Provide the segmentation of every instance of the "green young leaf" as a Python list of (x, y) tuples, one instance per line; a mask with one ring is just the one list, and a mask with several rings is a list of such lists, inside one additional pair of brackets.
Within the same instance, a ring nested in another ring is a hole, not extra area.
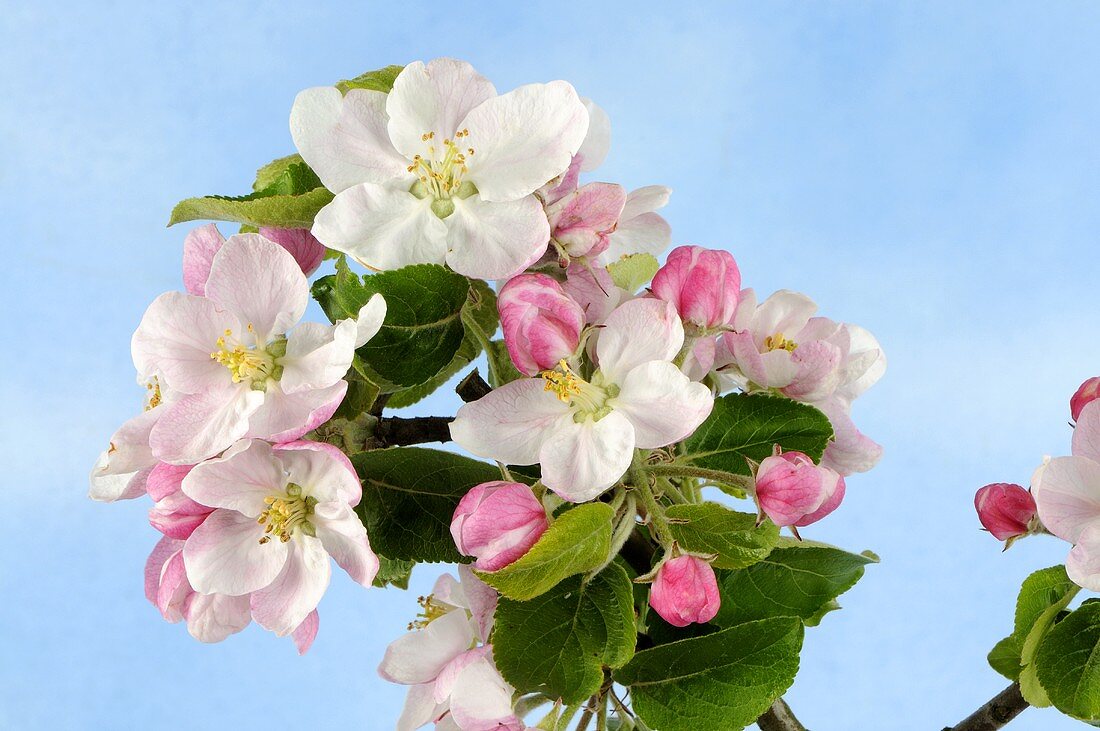
[(496, 330), (498, 323), (495, 292), (482, 280), (470, 280), (470, 291), (461, 317), (466, 330), (463, 339), (451, 362), (434, 376), (421, 384), (398, 391), (392, 395), (387, 404), (390, 408), (403, 408), (414, 404), (432, 393), (475, 360), (482, 351), (479, 339), (466, 324), (469, 318), (473, 319), (483, 331), (491, 333)]
[(638, 253), (625, 256), (606, 267), (615, 285), (631, 293), (638, 291), (642, 286), (650, 282), (660, 267), (656, 258), (650, 254), (644, 253)]
[(1081, 589), (1068, 580), (1063, 566), (1056, 566), (1032, 573), (1023, 583), (1017, 602), (1015, 625), (1013, 635), (1020, 647), (1019, 665), (1021, 669), (1018, 678), (1024, 698), (1033, 706), (1044, 708), (1052, 704), (1046, 690), (1037, 676), (1035, 656), (1041, 644), (1060, 614)]
[(353, 456), (352, 461), (363, 484), (363, 497), (356, 509), (366, 527), (373, 549), (394, 560), (433, 562), (464, 562), (470, 559), (459, 554), (448, 529), (459, 500), (474, 486), (480, 483), (500, 479), (499, 470), (493, 466), (452, 453), (416, 447), (403, 447), (362, 452)]
[(567, 577), (597, 568), (607, 560), (610, 550), (613, 510), (606, 503), (588, 503), (569, 509), (556, 520), (525, 555), (510, 565), (493, 572), (476, 572), (479, 577), (506, 597), (521, 601), (527, 601), (547, 592)]
[(334, 84), (344, 96), (352, 89), (365, 89), (387, 93), (391, 91), (395, 80), (404, 67), (399, 65), (391, 65), (376, 70), (367, 72), (352, 79), (342, 80)]
[(712, 623), (722, 626), (732, 626), (751, 620), (780, 616), (797, 617), (804, 621), (820, 620), (821, 611), (831, 609), (830, 603), (853, 586), (863, 575), (865, 566), (876, 559), (822, 544), (805, 543), (797, 546), (782, 542), (766, 558), (744, 569), (720, 573), (721, 608)]
[(263, 187), (247, 195), (236, 197), (212, 196), (184, 199), (173, 208), (168, 225), (194, 220), (214, 220), (238, 222), (248, 226), (271, 226), (283, 228), (310, 228), (317, 212), (333, 199), (333, 195), (323, 187), (317, 175), (303, 162), (284, 158), (273, 162), (258, 171), (256, 184), (267, 183)]
[(818, 461), (833, 436), (833, 430), (826, 416), (816, 408), (781, 397), (766, 395), (729, 394), (716, 400), (711, 415), (684, 443), (684, 455), (677, 460), (701, 467), (743, 475), (751, 474), (746, 458), (759, 462), (772, 454), (774, 445), (778, 444), (786, 451), (800, 451)]
[(987, 659), (990, 665), (995, 671), (1009, 679), (1014, 681), (1019, 679), (1022, 670), (1020, 661), (1021, 653), (1021, 644), (1013, 634), (999, 641), (988, 654)]
[(551, 698), (561, 698), (565, 704), (578, 703), (597, 693), (603, 680), (603, 667), (622, 667), (633, 655), (636, 639), (632, 584), (625, 570), (613, 563), (586, 583), (578, 576), (568, 578), (550, 590), (529, 601), (518, 601), (502, 598), (497, 606), (493, 637), (494, 659), (504, 678), (521, 692), (541, 692)]
[(346, 395), (332, 418), (335, 419), (340, 418), (352, 420), (371, 409), (380, 394), (379, 386), (363, 376), (353, 368), (344, 379), (349, 383)]
[(391, 559), (378, 554), (379, 564), (379, 570), (373, 582), (374, 586), (381, 588), (388, 586), (394, 586), (403, 590), (407, 590), (410, 576), (415, 565), (414, 561)]
[(1052, 704), (1065, 714), (1086, 721), (1100, 720), (1100, 602), (1086, 602), (1059, 622), (1045, 634), (1034, 657), (1034, 665), (1038, 680)]
[[(288, 156), (276, 159), (257, 170), (256, 176), (253, 186), (253, 191), (260, 192), (276, 183), (292, 166), (298, 165), (305, 166), (305, 162), (299, 154), (296, 153)], [(321, 186), (319, 178), (315, 185), (311, 185), (310, 189)]]
[(356, 352), (367, 366), (385, 380), (400, 387), (416, 386), (427, 381), (447, 367), (462, 344), (464, 333), (461, 315), (470, 291), (469, 280), (436, 264), (420, 264), (361, 277), (338, 263), (336, 274), (323, 277), (313, 284), (313, 294), (331, 320), (356, 317), (360, 309), (376, 293), (383, 294), (387, 305), (386, 316), (380, 332)]
[(768, 520), (756, 528), (756, 515), (736, 512), (712, 502), (697, 504), (684, 504), (671, 506), (666, 512), (673, 537), (686, 551), (717, 555), (712, 564), (715, 568), (730, 569), (740, 569), (751, 565), (765, 558), (775, 546), (779, 536), (778, 528)]
[(778, 617), (736, 625), (705, 636), (673, 642), (638, 652), (626, 666), (614, 673), (614, 680), (630, 688), (634, 711), (649, 725), (662, 731), (726, 731), (749, 725), (789, 688), (797, 672), (803, 633), (802, 623), (794, 617)]
[(523, 377), (523, 373), (518, 370), (513, 363), (503, 340), (493, 340), (489, 345), (487, 352), (489, 363), (490, 385), (494, 388), (498, 388), (503, 385)]

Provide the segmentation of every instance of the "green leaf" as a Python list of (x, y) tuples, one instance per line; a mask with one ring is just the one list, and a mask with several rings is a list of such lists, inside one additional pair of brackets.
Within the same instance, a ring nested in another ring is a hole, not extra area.
[(597, 568), (607, 560), (610, 549), (613, 511), (609, 505), (602, 503), (588, 503), (569, 509), (556, 520), (525, 555), (510, 565), (493, 572), (476, 572), (479, 577), (506, 597), (521, 601), (527, 601), (547, 592), (567, 577)]
[(1053, 705), (1065, 714), (1086, 721), (1100, 720), (1100, 603), (1086, 602), (1055, 625), (1043, 638), (1034, 657), (1034, 665), (1038, 679)]
[(403, 408), (414, 404), (432, 393), (475, 360), (482, 351), (480, 341), (467, 324), (470, 317), (485, 331), (494, 332), (498, 324), (495, 292), (482, 280), (470, 280), (470, 289), (466, 303), (463, 308), (462, 318), (465, 328), (465, 333), (461, 343), (450, 363), (434, 376), (421, 384), (401, 390), (393, 394), (387, 404), (390, 408)]
[(777, 617), (738, 625), (701, 637), (682, 640), (638, 652), (626, 666), (614, 674), (615, 681), (630, 687), (633, 709), (649, 725), (662, 731), (726, 731), (749, 725), (789, 688), (797, 672), (803, 633), (802, 623), (794, 617)]
[(313, 284), (313, 295), (332, 321), (357, 316), (360, 308), (376, 293), (382, 294), (388, 304), (385, 319), (379, 333), (356, 352), (371, 370), (397, 386), (410, 387), (426, 382), (449, 365), (463, 342), (464, 332), (461, 315), (470, 291), (469, 280), (436, 264), (419, 264), (362, 277), (339, 265), (336, 274), (323, 277)]
[(632, 584), (624, 569), (613, 563), (586, 583), (578, 576), (568, 578), (550, 590), (529, 601), (518, 601), (502, 598), (497, 606), (493, 637), (494, 659), (504, 678), (521, 692), (541, 692), (551, 698), (561, 698), (565, 704), (578, 703), (597, 693), (603, 681), (603, 667), (621, 667), (632, 657), (636, 642)]
[(638, 253), (625, 256), (606, 267), (615, 285), (631, 293), (638, 291), (642, 286), (650, 282), (660, 267), (655, 257), (647, 253)]
[(733, 511), (713, 502), (697, 504), (672, 505), (666, 512), (674, 539), (686, 550), (692, 552), (717, 555), (712, 564), (715, 568), (738, 569), (749, 566), (765, 558), (775, 546), (779, 536), (778, 528), (768, 520), (756, 528), (756, 516)]
[(391, 65), (376, 70), (367, 72), (352, 79), (342, 80), (334, 84), (344, 96), (352, 89), (367, 89), (387, 93), (392, 90), (393, 84), (397, 77), (404, 67), (399, 65)]
[(872, 558), (822, 544), (805, 543), (797, 546), (782, 544), (761, 561), (743, 569), (720, 573), (721, 608), (712, 623), (722, 626), (732, 626), (751, 620), (782, 616), (799, 618), (805, 621), (819, 619), (823, 609), (832, 609), (828, 604), (852, 587), (863, 576), (865, 565), (875, 562)]
[[(288, 156), (276, 159), (257, 170), (256, 176), (252, 189), (257, 192), (262, 191), (276, 183), (292, 166), (299, 165), (306, 166), (300, 154), (296, 153)], [(310, 186), (310, 189), (321, 186), (319, 179), (315, 185)]]
[(818, 461), (834, 433), (826, 416), (816, 408), (781, 397), (768, 395), (729, 394), (716, 400), (711, 415), (684, 443), (684, 455), (677, 460), (706, 468), (744, 475), (751, 474), (746, 458), (759, 462), (772, 454), (774, 445), (778, 444), (786, 451), (800, 451)]
[(494, 340), (489, 345), (487, 352), (489, 363), (489, 380), (491, 387), (496, 388), (523, 377), (522, 373), (514, 366), (505, 344), (502, 340)]
[(449, 531), (450, 522), (459, 501), (475, 484), (500, 479), (499, 470), (493, 466), (452, 453), (416, 447), (403, 447), (362, 452), (351, 457), (363, 485), (363, 497), (356, 509), (366, 527), (373, 550), (394, 560), (433, 562), (464, 562), (470, 560), (458, 553)]
[(370, 410), (380, 394), (379, 386), (352, 369), (345, 378), (349, 385), (346, 395), (337, 410), (333, 415), (333, 419), (341, 418), (351, 420)]
[[(261, 168), (257, 175), (257, 183), (266, 182), (264, 187), (247, 195), (235, 197), (213, 196), (184, 199), (173, 208), (168, 225), (194, 220), (214, 220), (238, 222), (250, 226), (271, 226), (285, 228), (310, 228), (317, 212), (332, 200), (333, 195), (323, 187), (318, 177), (304, 162), (288, 162), (291, 158), (283, 158)], [(287, 163), (276, 175), (274, 165)]]
[(1034, 661), (1040, 644), (1059, 616), (1081, 589), (1066, 577), (1064, 566), (1056, 566), (1033, 573), (1023, 582), (1017, 602), (1015, 626), (1013, 634), (1020, 647), (1020, 666), (1019, 681), (1022, 693), (1029, 704), (1038, 707), (1046, 707), (1052, 704), (1043, 685), (1037, 677), (1037, 668)]
[(388, 586), (394, 586), (403, 590), (407, 590), (412, 570), (415, 565), (415, 561), (391, 559), (378, 554), (379, 564), (379, 570), (373, 582), (374, 586), (381, 588)]
[(1022, 669), (1020, 660), (1021, 652), (1020, 643), (1015, 636), (1011, 635), (997, 642), (986, 658), (993, 669), (1010, 680), (1018, 680)]

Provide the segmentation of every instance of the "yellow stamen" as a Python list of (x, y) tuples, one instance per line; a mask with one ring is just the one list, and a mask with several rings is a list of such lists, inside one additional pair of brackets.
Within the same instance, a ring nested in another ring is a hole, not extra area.
[(562, 359), (559, 363), (557, 369), (542, 371), (540, 375), (546, 382), (544, 387), (545, 391), (554, 392), (559, 400), (565, 403), (570, 403), (573, 397), (582, 394), (581, 380), (570, 369), (566, 361)]
[(777, 332), (775, 335), (767, 336), (763, 342), (767, 352), (778, 350), (785, 350), (789, 352), (794, 351), (797, 347), (797, 343), (785, 338), (782, 332)]
[(408, 624), (407, 629), (410, 631), (423, 629), (428, 626), (431, 622), (448, 613), (451, 609), (435, 601), (434, 595), (419, 596), (417, 601), (422, 610), (417, 615), (417, 619)]
[(308, 535), (314, 535), (315, 532), (309, 518), (313, 513), (317, 500), (311, 496), (303, 496), (301, 487), (292, 483), (287, 486), (287, 494), (266, 497), (263, 502), (269, 507), (258, 516), (257, 523), (265, 526), (264, 534), (258, 542), (262, 545), (268, 543), (274, 535), (282, 542), (288, 542), (296, 530), (300, 530)]

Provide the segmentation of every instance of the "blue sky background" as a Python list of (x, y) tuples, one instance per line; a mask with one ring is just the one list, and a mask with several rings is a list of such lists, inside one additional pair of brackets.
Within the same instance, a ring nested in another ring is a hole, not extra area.
[[(142, 595), (142, 566), (156, 538), (141, 501), (107, 506), (85, 500), (86, 472), (116, 426), (139, 408), (142, 392), (133, 382), (128, 339), (147, 303), (162, 291), (179, 288), (180, 245), (187, 227), (163, 228), (173, 202), (194, 194), (247, 192), (256, 166), (292, 151), (286, 120), (295, 92), (387, 64), (451, 54), (470, 60), (501, 88), (564, 77), (606, 108), (614, 125), (612, 153), (597, 177), (634, 187), (663, 182), (675, 190), (668, 212), (676, 242), (728, 248), (738, 258), (747, 287), (804, 290), (829, 317), (861, 323), (878, 336), (891, 359), (887, 377), (856, 405), (857, 422), (887, 447), (877, 470), (852, 479), (843, 509), (804, 534), (884, 558), (807, 639), (800, 676), (787, 697), (814, 730), (936, 729), (958, 720), (1006, 684), (985, 663), (985, 652), (1011, 628), (1014, 595), (1028, 572), (1062, 561), (1067, 547), (1052, 539), (1029, 539), (1003, 555), (972, 514), (972, 492), (987, 481), (1026, 481), (1043, 455), (1069, 452), (1068, 398), (1080, 381), (1100, 372), (1098, 252), (1100, 160), (1100, 6), (1083, 3), (694, 3), (691, 10), (669, 10), (670, 3), (436, 4), (187, 2), (174, 10), (140, 2), (28, 3), (0, 2), (0, 199), (7, 265), (0, 272), (8, 345), (0, 370), (4, 471), (0, 544), (0, 727), (16, 729), (175, 729), (182, 718), (193, 728), (391, 728), (404, 692), (374, 675), (385, 644), (402, 631), (436, 572), (421, 566), (411, 592), (362, 590), (341, 574), (321, 604), (321, 634), (308, 656), (255, 627), (217, 646), (200, 646), (181, 626), (165, 624)], [(1051, 710), (1028, 710), (1011, 728), (1053, 730), (1078, 726)], [(417, 411), (442, 413), (455, 403), (445, 394)]]

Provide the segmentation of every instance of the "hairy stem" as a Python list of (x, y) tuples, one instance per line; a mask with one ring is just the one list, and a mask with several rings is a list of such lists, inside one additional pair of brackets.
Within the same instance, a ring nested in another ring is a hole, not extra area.
[(808, 731), (806, 727), (799, 721), (783, 698), (778, 698), (767, 711), (757, 719), (757, 724), (761, 731)]
[(646, 466), (645, 470), (648, 474), (659, 477), (680, 477), (697, 478), (712, 482), (717, 482), (738, 487), (751, 491), (754, 486), (754, 481), (750, 476), (731, 473), (722, 471), (677, 464), (660, 464)]
[(995, 731), (1002, 728), (1029, 706), (1028, 702), (1023, 698), (1019, 684), (1014, 682), (958, 724), (952, 727), (945, 727), (942, 731)]

